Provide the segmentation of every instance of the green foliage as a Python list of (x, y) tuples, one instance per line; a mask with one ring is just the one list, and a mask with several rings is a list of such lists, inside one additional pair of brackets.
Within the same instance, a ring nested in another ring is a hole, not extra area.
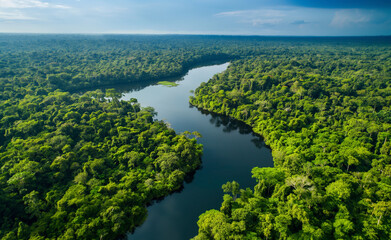
[(389, 38), (281, 38), (202, 36), (128, 36), (27, 35), (0, 34), (0, 239), (116, 239), (142, 223), (146, 216), (146, 206), (153, 199), (165, 196), (180, 187), (186, 175), (195, 170), (200, 165), (201, 147), (195, 141), (201, 135), (196, 132), (178, 135), (164, 123), (154, 120), (155, 113), (152, 108), (141, 108), (136, 99), (120, 101), (121, 94), (112, 89), (76, 94), (66, 92), (120, 83), (130, 83), (154, 81), (181, 75), (195, 65), (217, 60), (242, 59), (232, 63), (228, 70), (197, 89), (191, 102), (201, 108), (231, 116), (246, 122), (262, 135), (273, 150), (276, 168), (252, 170), (257, 182), (254, 190), (241, 190), (235, 181), (223, 186), (232, 196), (226, 194), (220, 211), (210, 211), (199, 218), (200, 232), (197, 239), (240, 239), (279, 238), (316, 239), (343, 238), (388, 239), (390, 235), (391, 166), (390, 59)]
[(239, 188), (240, 190), (239, 184), (235, 181), (231, 181), (233, 182), (228, 182), (222, 186), (223, 191), (226, 193), (231, 193), (233, 195), (233, 199), (236, 200), (237, 196), (238, 192), (239, 194)]
[[(114, 84), (159, 81), (165, 78), (177, 77), (196, 65), (216, 61), (227, 60), (240, 57), (251, 52), (260, 51), (258, 39), (250, 38), (225, 37), (175, 36), (109, 35), (100, 36), (66, 35), (24, 35), (0, 34), (0, 100), (16, 97), (22, 98), (29, 88), (29, 94), (34, 93), (40, 95), (59, 89), (69, 91), (78, 91), (82, 89), (95, 89), (99, 86), (105, 86)], [(32, 104), (29, 108), (35, 108)]]
[[(58, 91), (43, 95), (27, 95), (21, 99), (13, 98), (0, 103), (1, 112), (15, 112), (19, 117), (12, 120), (2, 121), (1, 131), (7, 133), (2, 140), (3, 146), (0, 153), (1, 172), (0, 177), (0, 205), (1, 227), (0, 238), (5, 239), (116, 239), (142, 223), (146, 216), (146, 205), (154, 199), (162, 197), (181, 187), (185, 176), (200, 166), (202, 147), (196, 143), (196, 139), (190, 139), (183, 135), (178, 135), (163, 122), (153, 120), (154, 111), (148, 108), (143, 110), (134, 107), (134, 101), (118, 101), (119, 94), (109, 89), (106, 96), (111, 100), (106, 100), (101, 92), (88, 92), (80, 96)], [(30, 104), (36, 104), (35, 108), (25, 111)]]
[(174, 82), (166, 81), (159, 81), (158, 83), (159, 85), (163, 85), (169, 87), (173, 87), (178, 86), (178, 84)]
[[(230, 239), (391, 239), (391, 182), (390, 173), (391, 165), (390, 144), (391, 122), (389, 117), (391, 102), (391, 46), (377, 42), (363, 44), (358, 42), (338, 43), (331, 41), (327, 43), (304, 44), (285, 48), (274, 48), (272, 54), (262, 54), (233, 62), (226, 71), (213, 77), (209, 82), (200, 86), (190, 100), (192, 104), (202, 109), (230, 116), (245, 122), (253, 127), (254, 131), (264, 136), (265, 142), (272, 148), (275, 168), (254, 168), (252, 172), (258, 183), (253, 190), (241, 190), (238, 199), (225, 195), (220, 211), (210, 211), (200, 217), (198, 239), (217, 239), (226, 232)], [(236, 217), (238, 212), (246, 212), (245, 218)], [(219, 223), (208, 220), (214, 215)], [(231, 182), (222, 187), (227, 188)]]

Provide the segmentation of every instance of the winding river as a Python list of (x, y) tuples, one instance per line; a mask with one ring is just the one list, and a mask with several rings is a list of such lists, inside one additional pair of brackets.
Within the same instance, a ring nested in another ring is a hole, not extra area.
[(251, 178), (251, 169), (256, 166), (261, 167), (272, 167), (273, 163), (270, 150), (265, 146), (261, 137), (253, 133), (249, 127), (229, 118), (203, 112), (189, 105), (188, 101), (191, 94), (190, 90), (195, 90), (201, 83), (209, 80), (212, 76), (225, 70), (229, 63), (221, 64), (202, 67), (192, 69), (183, 77), (177, 80), (178, 86), (174, 87), (169, 87), (161, 85), (139, 86), (124, 93), (123, 99), (137, 98), (141, 106), (152, 106), (158, 114), (157, 118), (168, 122), (177, 133), (185, 131), (198, 131), (203, 137), (198, 140), (204, 147), (202, 168), (195, 173), (194, 177), (190, 183), (186, 183), (182, 191), (172, 194), (148, 207), (148, 216), (143, 225), (136, 229), (134, 233), (127, 236), (129, 240), (181, 240), (193, 238), (197, 233), (197, 226), (198, 216), (209, 209), (219, 209), (223, 196), (222, 185), (228, 181), (236, 180), (242, 188), (254, 186), (255, 180)]

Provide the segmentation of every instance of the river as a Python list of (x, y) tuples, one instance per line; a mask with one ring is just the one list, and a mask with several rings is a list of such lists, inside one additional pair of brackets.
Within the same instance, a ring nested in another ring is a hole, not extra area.
[(202, 168), (197, 171), (190, 183), (186, 183), (181, 191), (170, 195), (148, 207), (148, 216), (143, 225), (137, 228), (133, 234), (128, 234), (127, 238), (131, 240), (183, 240), (193, 238), (197, 233), (197, 226), (198, 216), (209, 209), (219, 209), (222, 201), (223, 193), (221, 186), (228, 181), (236, 180), (242, 188), (253, 187), (256, 181), (251, 178), (251, 169), (256, 166), (261, 167), (269, 167), (273, 166), (271, 151), (265, 146), (261, 137), (253, 133), (249, 127), (236, 121), (218, 115), (205, 113), (189, 105), (190, 91), (196, 89), (201, 83), (209, 80), (212, 76), (225, 70), (229, 63), (201, 67), (190, 70), (185, 76), (177, 80), (178, 86), (174, 87), (169, 87), (161, 85), (153, 85), (135, 88), (124, 93), (122, 99), (127, 100), (131, 98), (137, 98), (141, 106), (152, 106), (158, 114), (156, 118), (168, 122), (177, 133), (188, 131), (198, 131), (203, 137), (197, 141), (205, 146), (202, 161)]

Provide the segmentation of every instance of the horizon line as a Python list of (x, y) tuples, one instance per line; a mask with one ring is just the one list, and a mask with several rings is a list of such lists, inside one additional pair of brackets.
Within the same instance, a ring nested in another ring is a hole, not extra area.
[(391, 37), (391, 34), (387, 35), (268, 35), (246, 34), (221, 34), (215, 33), (217, 34), (207, 33), (140, 33), (136, 32), (132, 33), (120, 33), (116, 32), (110, 33), (111, 32), (99, 33), (77, 33), (79, 32), (71, 33), (63, 33), (57, 32), (59, 33), (45, 32), (0, 32), (1, 35), (92, 35), (90, 36), (97, 35), (128, 35), (151, 36), (215, 36), (238, 37), (320, 37), (318, 38), (326, 37), (324, 38), (330, 37), (334, 38), (343, 37)]

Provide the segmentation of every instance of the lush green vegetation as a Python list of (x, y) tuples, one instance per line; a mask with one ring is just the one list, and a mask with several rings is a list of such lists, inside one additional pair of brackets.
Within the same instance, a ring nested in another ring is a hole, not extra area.
[(233, 63), (229, 70), (198, 89), (192, 103), (201, 108), (231, 116), (247, 123), (264, 136), (268, 144), (272, 147), (277, 168), (253, 169), (253, 175), (260, 181), (254, 189), (240, 190), (238, 184), (234, 182), (224, 185), (224, 190), (233, 193), (225, 196), (221, 210), (208, 212), (199, 218), (200, 232), (198, 238), (277, 238), (282, 237), (345, 238), (353, 236), (371, 239), (390, 238), (390, 118), (390, 55), (389, 38), (279, 38), (198, 36), (141, 36), (24, 35), (0, 34), (0, 239), (115, 239), (141, 224), (146, 216), (146, 206), (151, 200), (164, 196), (181, 187), (185, 177), (200, 165), (201, 148), (188, 132), (178, 135), (164, 123), (153, 119), (153, 109), (140, 107), (135, 98), (127, 102), (118, 100), (120, 95), (113, 90), (73, 94), (69, 93), (113, 84), (157, 81), (182, 74), (192, 66), (217, 60), (242, 59)]
[(59, 89), (67, 91), (73, 91), (83, 89), (95, 89), (100, 86), (122, 83), (128, 83), (152, 81), (158, 81), (183, 74), (190, 68), (198, 64), (203, 64), (219, 60), (228, 60), (263, 54), (273, 54), (275, 50), (283, 51), (290, 48), (305, 44), (310, 46), (322, 43), (337, 42), (346, 43), (353, 42), (363, 44), (370, 42), (389, 42), (389, 38), (361, 38), (357, 40), (353, 38), (295, 38), (251, 37), (199, 36), (160, 36), (126, 35), (42, 35), (0, 34), (0, 100), (4, 100), (14, 97), (20, 97), (27, 94), (26, 89), (32, 89), (40, 93)]
[(25, 94), (25, 88), (52, 90), (58, 89), (72, 91), (84, 88), (94, 88), (111, 84), (158, 80), (183, 74), (191, 67), (213, 61), (231, 59), (259, 50), (259, 41), (255, 38), (191, 36), (169, 36), (95, 35), (38, 35), (0, 34), (0, 99), (7, 99), (13, 96), (16, 90), (19, 94)]
[(217, 75), (196, 90), (196, 97), (191, 99), (192, 104), (202, 109), (230, 116), (245, 122), (264, 137), (267, 144), (271, 147), (275, 164), (274, 168), (254, 168), (252, 174), (258, 183), (253, 189), (240, 189), (237, 182), (229, 182), (223, 186), (224, 192), (231, 193), (225, 195), (220, 210), (211, 210), (201, 215), (198, 222), (199, 233), (196, 239), (391, 239), (391, 51), (391, 46), (373, 43), (364, 44), (335, 42), (331, 44), (320, 44), (293, 46), (289, 48), (275, 48), (273, 54), (262, 54), (232, 63), (226, 72)]
[(169, 87), (173, 87), (178, 86), (178, 84), (174, 82), (166, 81), (159, 81), (158, 84), (161, 85), (168, 86)]
[(1, 229), (0, 236), (6, 239), (114, 239), (142, 223), (146, 215), (146, 204), (181, 187), (185, 176), (193, 171), (199, 166), (202, 149), (195, 139), (189, 139), (183, 135), (178, 135), (163, 122), (153, 120), (154, 112), (151, 108), (141, 109), (134, 98), (132, 101), (119, 101), (112, 90), (106, 95), (112, 97), (111, 101), (106, 100), (101, 91), (89, 92), (81, 96), (57, 91), (46, 95), (35, 96), (29, 95), (20, 100), (10, 100), (0, 103), (1, 113), (6, 113), (1, 122), (4, 137), (0, 155), (1, 162), (0, 195)]
[(180, 188), (186, 176), (200, 166), (202, 147), (193, 139), (189, 139), (190, 133), (178, 135), (164, 123), (153, 119), (155, 114), (151, 108), (141, 108), (135, 98), (127, 102), (117, 100), (121, 96), (113, 90), (88, 92), (84, 94), (71, 94), (62, 90), (77, 90), (81, 87), (99, 86), (119, 82), (139, 81), (160, 76), (166, 77), (181, 73), (188, 66), (178, 64), (176, 60), (192, 64), (196, 64), (198, 60), (216, 60), (222, 55), (195, 55), (196, 51), (185, 50), (183, 55), (179, 54), (180, 49), (170, 50), (175, 41), (168, 43), (152, 37), (127, 37), (31, 35), (11, 35), (1, 34), (0, 39), (0, 117), (0, 168), (0, 239), (115, 239), (141, 224), (146, 216), (146, 206), (153, 200), (164, 196)]

